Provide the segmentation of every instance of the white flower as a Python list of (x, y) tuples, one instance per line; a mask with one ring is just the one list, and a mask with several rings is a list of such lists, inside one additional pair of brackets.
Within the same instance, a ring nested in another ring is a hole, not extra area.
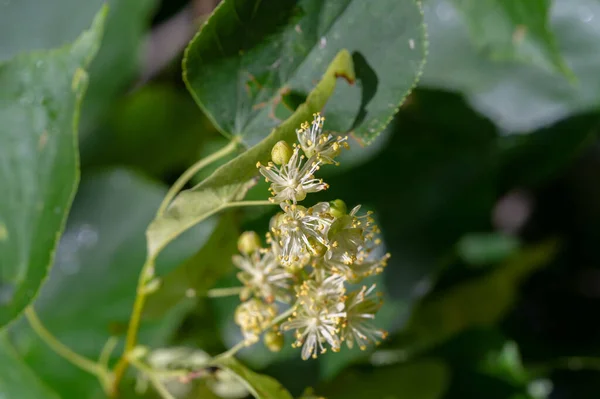
[(346, 342), (348, 348), (353, 348), (355, 342), (361, 350), (365, 350), (368, 343), (378, 343), (387, 336), (386, 332), (373, 326), (372, 321), (375, 317), (375, 313), (378, 311), (382, 304), (381, 300), (371, 298), (373, 292), (376, 287), (374, 283), (369, 289), (365, 285), (359, 291), (355, 291), (349, 294), (345, 302), (346, 318), (343, 323), (341, 339)]
[(286, 302), (290, 299), (289, 291), (291, 274), (286, 271), (278, 262), (274, 253), (270, 250), (261, 250), (245, 256), (235, 255), (232, 262), (241, 270), (236, 277), (246, 286), (246, 292), (243, 292), (242, 299), (247, 298), (250, 293), (254, 293), (258, 296), (263, 298), (268, 302), (272, 302), (276, 299)]
[(327, 275), (322, 273), (322, 271), (316, 270), (314, 274), (314, 279), (304, 281), (303, 283), (298, 289), (297, 295), (300, 302), (306, 302), (310, 300), (327, 305), (336, 305), (344, 301), (345, 285), (344, 287), (345, 276), (340, 274), (335, 274)]
[(258, 163), (257, 166), (267, 182), (271, 182), (270, 190), (273, 197), (269, 198), (272, 202), (279, 203), (286, 201), (291, 201), (294, 203), (304, 200), (307, 193), (314, 193), (328, 188), (328, 185), (321, 179), (315, 179), (314, 174), (320, 167), (321, 161), (316, 157), (311, 157), (302, 165), (303, 160), (306, 158), (298, 153), (300, 148), (296, 147), (288, 162), (279, 167), (272, 162), (265, 166)]
[(298, 298), (297, 307), (290, 319), (282, 324), (281, 329), (286, 330), (295, 329), (296, 340), (293, 347), (302, 347), (301, 357), (305, 360), (311, 357), (316, 358), (318, 354), (326, 352), (325, 344), (329, 344), (334, 352), (339, 350), (341, 340), (338, 335), (340, 331), (339, 325), (346, 315), (344, 311), (343, 280), (340, 281), (338, 276), (334, 276), (325, 280), (320, 285), (313, 280), (305, 281), (298, 290)]
[(234, 322), (240, 326), (245, 339), (254, 342), (258, 340), (258, 337), (263, 330), (266, 329), (277, 314), (277, 306), (274, 304), (268, 304), (258, 299), (254, 298), (240, 304), (236, 309), (234, 317)]
[(327, 247), (328, 243), (326, 237), (328, 229), (333, 221), (333, 219), (317, 212), (312, 208), (308, 209), (298, 205), (281, 204), (285, 214), (279, 217), (277, 227), (273, 227), (273, 234), (281, 248), (280, 261), (284, 266), (295, 266), (303, 267), (310, 256), (320, 252), (318, 246)]
[(323, 126), (325, 119), (319, 113), (315, 113), (312, 123), (304, 122), (296, 132), (300, 145), (306, 156), (311, 157), (315, 155), (325, 164), (337, 163), (334, 159), (340, 152), (342, 148), (348, 148), (347, 137), (339, 136), (335, 136), (330, 133), (323, 133)]
[(391, 255), (387, 253), (380, 257), (374, 257), (371, 250), (366, 250), (360, 252), (357, 257), (357, 259), (354, 263), (352, 268), (353, 270), (354, 280), (357, 277), (362, 278), (370, 276), (376, 274), (382, 273), (384, 268), (387, 266), (387, 262)]
[(369, 212), (364, 215), (356, 216), (360, 206), (356, 206), (350, 213), (337, 218), (330, 228), (328, 234), (330, 245), (323, 262), (324, 266), (329, 268), (335, 273), (344, 273), (348, 279), (355, 280), (372, 274), (381, 272), (386, 265), (389, 253), (379, 259), (372, 259), (371, 254), (382, 242), (374, 236), (380, 232)]

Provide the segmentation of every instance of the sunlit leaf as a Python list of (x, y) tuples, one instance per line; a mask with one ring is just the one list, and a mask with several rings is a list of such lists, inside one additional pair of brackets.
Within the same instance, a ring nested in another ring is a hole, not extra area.
[[(349, 0), (323, 2), (319, 0), (225, 0), (219, 6), (186, 51), (184, 63), (184, 77), (193, 96), (224, 134), (242, 136), (247, 143), (255, 144), (286, 118), (310, 91), (327, 66), (341, 49), (347, 49), (352, 55), (356, 70), (357, 84), (354, 88), (340, 87), (325, 112), (329, 119), (328, 126), (334, 130), (352, 131), (356, 137), (368, 143), (386, 126), (418, 79), (423, 67), (426, 46), (425, 31), (419, 2), (412, 0), (383, 0), (372, 2)], [(320, 112), (324, 105), (314, 109)]]
[[(531, 132), (575, 113), (596, 109), (600, 99), (600, 82), (597, 78), (597, 66), (600, 61), (600, 30), (596, 29), (597, 19), (600, 15), (600, 3), (594, 0), (556, 0), (552, 2), (548, 27), (556, 38), (558, 50), (578, 81), (571, 82), (552, 71), (546, 71), (534, 65), (493, 61), (473, 44), (468, 29), (469, 25), (452, 0), (429, 0), (423, 5), (430, 39), (428, 62), (422, 80), (423, 85), (462, 92), (474, 108), (491, 119), (505, 132)], [(491, 28), (490, 24), (486, 24), (486, 28)], [(532, 1), (518, 2), (524, 4)]]
[(107, 9), (103, 8), (95, 18), (90, 30), (83, 33), (75, 43), (57, 50), (20, 55), (0, 66), (0, 175), (2, 193), (0, 200), (0, 327), (16, 317), (34, 297), (47, 274), (58, 239), (62, 231), (77, 186), (79, 175), (78, 165), (77, 132), (80, 104), (88, 82), (87, 67), (97, 51), (100, 43)]
[(455, 4), (465, 17), (469, 27), (471, 38), (479, 50), (489, 55), (495, 61), (521, 61), (533, 64), (549, 71), (556, 71), (570, 79), (573, 75), (560, 53), (553, 33), (549, 27), (549, 23), (551, 0), (454, 0)]

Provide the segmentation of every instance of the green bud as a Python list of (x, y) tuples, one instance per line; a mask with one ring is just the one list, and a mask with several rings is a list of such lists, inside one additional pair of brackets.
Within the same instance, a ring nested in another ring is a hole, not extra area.
[(240, 235), (237, 245), (240, 252), (244, 254), (250, 254), (257, 250), (261, 248), (261, 242), (259, 236), (253, 231), (246, 231)]
[(345, 215), (346, 215), (347, 211), (347, 207), (345, 203), (345, 202), (340, 199), (339, 199), (334, 200), (329, 202), (330, 206), (330, 214), (336, 218), (340, 218)]
[(282, 348), (284, 344), (284, 337), (281, 333), (274, 331), (269, 331), (264, 334), (263, 341), (266, 347), (272, 352), (279, 352)]
[(287, 164), (291, 157), (293, 153), (292, 149), (287, 142), (282, 140), (276, 143), (273, 147), (271, 153), (271, 157), (273, 162), (278, 165)]

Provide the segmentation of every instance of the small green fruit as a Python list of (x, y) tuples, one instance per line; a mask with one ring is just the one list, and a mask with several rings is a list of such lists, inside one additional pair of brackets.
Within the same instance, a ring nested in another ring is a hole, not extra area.
[(335, 199), (337, 200), (330, 201), (330, 214), (336, 218), (340, 218), (346, 215), (347, 211), (347, 207), (344, 201), (340, 199)]
[(288, 143), (282, 140), (276, 143), (273, 147), (271, 153), (271, 157), (273, 162), (278, 165), (287, 164), (289, 161), (293, 153), (292, 149)]
[(282, 348), (284, 344), (284, 337), (281, 333), (274, 331), (269, 331), (264, 334), (263, 340), (266, 347), (272, 352), (279, 352)]
[(239, 238), (237, 243), (239, 251), (244, 254), (250, 254), (257, 250), (261, 248), (261, 242), (259, 236), (253, 231), (247, 231), (242, 233)]

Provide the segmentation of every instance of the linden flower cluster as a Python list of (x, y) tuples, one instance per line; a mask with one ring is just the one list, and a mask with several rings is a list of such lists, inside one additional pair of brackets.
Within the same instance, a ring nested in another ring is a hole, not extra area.
[(256, 342), (261, 333), (277, 323), (277, 316), (281, 313), (278, 303), (292, 306), (291, 317), (265, 335), (265, 344), (272, 350), (279, 350), (283, 343), (282, 331), (294, 330), (295, 338), (294, 347), (302, 347), (302, 358), (316, 357), (327, 350), (338, 351), (343, 341), (350, 349), (355, 345), (364, 350), (369, 343), (377, 343), (387, 335), (371, 323), (382, 303), (375, 291), (375, 285), (350, 288), (366, 277), (382, 272), (390, 255), (376, 256), (381, 241), (375, 237), (380, 232), (369, 213), (359, 215), (360, 205), (349, 211), (342, 200), (318, 203), (308, 208), (298, 204), (307, 194), (327, 189), (328, 185), (313, 175), (325, 164), (338, 164), (335, 160), (343, 148), (348, 148), (347, 138), (323, 132), (324, 117), (315, 113), (312, 123), (304, 123), (296, 130), (298, 142), (291, 147), (284, 141), (277, 142), (272, 151), (272, 161), (265, 165), (259, 163), (257, 167), (270, 185), (271, 201), (280, 205), (282, 211), (271, 219), (269, 232), (266, 236), (267, 247), (263, 247), (257, 233), (244, 232), (237, 243), (242, 255), (234, 255), (233, 262), (240, 270), (237, 277), (244, 285), (241, 295), (242, 302), (236, 310), (235, 319), (248, 342)]

